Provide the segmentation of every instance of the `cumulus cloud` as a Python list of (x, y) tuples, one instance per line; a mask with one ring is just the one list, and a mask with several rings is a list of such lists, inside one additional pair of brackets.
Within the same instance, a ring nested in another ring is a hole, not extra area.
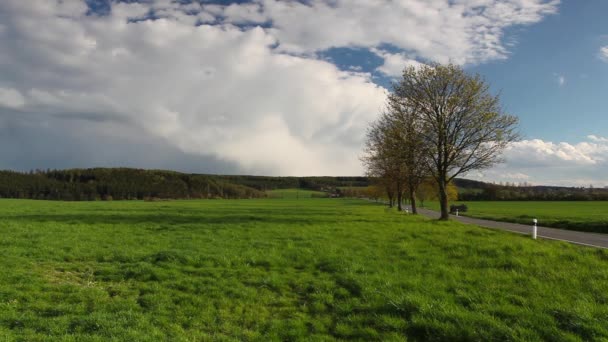
[(419, 62), (414, 59), (408, 58), (406, 54), (402, 53), (391, 53), (381, 50), (375, 48), (371, 50), (377, 55), (383, 58), (383, 64), (376, 69), (387, 76), (396, 77), (400, 76), (405, 68), (410, 67), (418, 67), (424, 64)]
[(600, 48), (600, 58), (607, 62), (608, 62), (608, 46), (607, 46)]
[[(1, 18), (8, 28), (0, 38), (2, 46), (0, 72), (12, 76), (1, 80), (0, 103), (34, 114), (31, 121), (78, 120), (82, 126), (100, 133), (88, 135), (86, 139), (98, 139), (99, 150), (113, 148), (103, 143), (102, 125), (110, 122), (129, 127), (133, 133), (154, 137), (187, 154), (210, 155), (238, 164), (241, 171), (251, 173), (302, 175), (307, 174), (358, 174), (361, 170), (357, 157), (366, 125), (376, 116), (384, 101), (385, 91), (371, 82), (368, 74), (340, 71), (333, 63), (275, 52), (272, 48), (275, 38), (260, 28), (243, 29), (232, 25), (193, 25), (177, 17), (143, 21), (149, 10), (145, 4), (131, 3), (115, 4), (109, 17), (85, 17), (86, 7), (63, 8), (67, 2), (42, 1), (29, 3), (13, 0), (0, 3), (0, 13), (12, 13)], [(77, 145), (79, 137), (65, 136)], [(166, 12), (183, 13), (166, 7)]]
[(608, 138), (600, 137), (599, 137), (595, 135), (588, 135), (587, 138), (592, 141), (594, 142), (601, 143), (608, 143)]
[(608, 138), (589, 135), (586, 140), (575, 144), (564, 142), (552, 142), (539, 139), (525, 140), (514, 143), (507, 148), (504, 153), (505, 163), (479, 174), (471, 174), (472, 177), (481, 179), (513, 182), (528, 181), (537, 184), (547, 184), (571, 186), (594, 184), (598, 186), (608, 186), (608, 180)]
[(476, 63), (508, 56), (503, 40), (504, 31), (511, 26), (532, 24), (557, 11), (558, 0), (507, 0), (503, 1), (457, 0), (352, 1), (340, 0), (311, 0), (307, 2), (264, 0), (226, 5), (166, 0), (134, 2), (112, 2), (110, 11), (102, 15), (90, 14), (85, 0), (6, 0), (0, 1), (0, 106), (0, 128), (14, 138), (2, 144), (0, 155), (11, 156), (18, 144), (20, 157), (0, 158), (1, 168), (23, 168), (19, 158), (37, 158), (57, 167), (103, 165), (115, 165), (111, 162), (207, 172), (208, 164), (196, 169), (196, 162), (217, 164), (243, 173), (283, 175), (356, 175), (362, 172), (358, 159), (365, 129), (383, 106), (386, 90), (373, 83), (370, 75), (355, 67), (345, 72), (316, 55), (331, 47), (361, 47), (371, 50), (385, 60), (378, 70), (387, 75), (397, 75), (405, 65), (415, 65), (416, 60), (464, 63)]

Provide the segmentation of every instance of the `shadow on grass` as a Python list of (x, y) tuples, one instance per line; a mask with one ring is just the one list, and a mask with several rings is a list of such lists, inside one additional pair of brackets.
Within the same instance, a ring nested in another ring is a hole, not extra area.
[(129, 225), (146, 224), (167, 225), (165, 224), (182, 225), (214, 225), (225, 224), (229, 225), (253, 223), (286, 224), (325, 224), (335, 222), (342, 222), (337, 218), (333, 218), (330, 216), (319, 217), (319, 218), (309, 215), (297, 216), (292, 215), (288, 216), (271, 216), (260, 214), (245, 214), (221, 216), (189, 215), (169, 215), (160, 213), (150, 214), (124, 214), (102, 215), (70, 214), (52, 215), (54, 214), (36, 215), (24, 215), (17, 217), (11, 217), (9, 220), (13, 222), (36, 223), (54, 223), (77, 224), (125, 224)]

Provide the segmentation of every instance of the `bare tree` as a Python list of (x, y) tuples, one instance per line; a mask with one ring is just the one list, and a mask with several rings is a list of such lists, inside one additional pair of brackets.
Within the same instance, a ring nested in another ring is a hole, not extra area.
[(451, 64), (446, 66), (440, 65), (428, 65), (417, 68), (411, 67), (405, 69), (396, 94), (406, 107), (415, 108), (419, 132), (422, 136), (427, 166), (432, 176), (437, 181), (441, 208), (441, 219), (449, 219), (447, 186), (449, 182), (457, 176), (470, 171), (484, 169), (501, 162), (500, 155), (508, 144), (518, 139), (517, 128), (518, 118), (504, 114), (500, 106), (499, 96), (490, 95), (489, 85), (478, 75), (468, 75), (461, 67)]

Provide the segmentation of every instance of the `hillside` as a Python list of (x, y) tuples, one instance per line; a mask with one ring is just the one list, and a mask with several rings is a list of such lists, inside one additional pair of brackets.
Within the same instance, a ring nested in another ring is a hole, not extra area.
[[(126, 168), (88, 168), (90, 169), (42, 170), (26, 172), (0, 171), (0, 198), (44, 199), (49, 200), (88, 200), (169, 199), (212, 198), (257, 198), (267, 196), (266, 191), (280, 189), (302, 189), (340, 193), (337, 189), (366, 187), (375, 183), (374, 178), (362, 177), (279, 177), (265, 176), (193, 174), (162, 170), (149, 170)], [(458, 189), (459, 199), (464, 201), (487, 200), (608, 200), (608, 189), (575, 188), (548, 186), (516, 186), (500, 185), (465, 179), (456, 179), (454, 183)]]
[(19, 173), (11, 171), (0, 171), (0, 197), (55, 200), (100, 200), (161, 199), (212, 198), (253, 198), (266, 196), (265, 192), (240, 184), (232, 183), (220, 177), (194, 174), (186, 174), (170, 171), (133, 169), (125, 168), (96, 168), (88, 169), (52, 170), (27, 173)]

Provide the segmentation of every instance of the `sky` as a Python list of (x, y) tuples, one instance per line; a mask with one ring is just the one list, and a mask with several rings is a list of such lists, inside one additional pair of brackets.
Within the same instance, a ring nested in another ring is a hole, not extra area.
[(504, 151), (505, 163), (488, 170), (472, 172), (465, 177), (488, 181), (577, 186), (608, 187), (608, 20), (608, 0), (273, 0), (233, 1), (150, 0), (146, 1), (73, 0), (1, 0), (0, 11), (0, 168), (26, 171), (32, 169), (117, 166), (166, 169), (188, 172), (290, 176), (321, 175), (363, 175), (360, 159), (366, 129), (383, 108), (390, 85), (406, 66), (431, 62), (460, 64), (470, 73), (480, 73), (500, 97), (505, 112), (519, 116), (522, 139)]

